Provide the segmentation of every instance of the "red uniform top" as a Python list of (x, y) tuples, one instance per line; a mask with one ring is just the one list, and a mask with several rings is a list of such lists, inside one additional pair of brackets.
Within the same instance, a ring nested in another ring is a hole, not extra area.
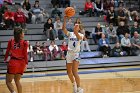
[(91, 3), (87, 2), (85, 4), (85, 9), (84, 10), (86, 11), (92, 8), (93, 10), (93, 5), (91, 1)]
[(8, 46), (6, 52), (4, 61), (7, 61), (8, 56), (10, 53), (10, 58), (20, 59), (24, 59), (26, 64), (28, 64), (28, 60), (27, 56), (28, 56), (27, 52), (28, 44), (26, 41), (22, 40), (21, 39), (19, 43), (15, 43), (14, 39), (12, 39), (8, 42)]
[(23, 12), (16, 12), (14, 16), (15, 22), (22, 23), (26, 23), (26, 18)]

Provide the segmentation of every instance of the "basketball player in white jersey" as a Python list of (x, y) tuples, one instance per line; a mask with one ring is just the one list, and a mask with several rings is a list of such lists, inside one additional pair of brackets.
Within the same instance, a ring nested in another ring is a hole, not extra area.
[(66, 16), (64, 16), (63, 31), (68, 37), (68, 50), (66, 58), (67, 63), (66, 64), (67, 72), (68, 76), (71, 81), (73, 85), (73, 93), (83, 93), (83, 90), (80, 86), (80, 78), (78, 74), (79, 58), (80, 47), (81, 45), (80, 46), (82, 39), (83, 41), (84, 36), (83, 34), (78, 31), (80, 31), (79, 26), (79, 24), (76, 24), (74, 27), (74, 32), (69, 32), (66, 28), (66, 20), (69, 18)]

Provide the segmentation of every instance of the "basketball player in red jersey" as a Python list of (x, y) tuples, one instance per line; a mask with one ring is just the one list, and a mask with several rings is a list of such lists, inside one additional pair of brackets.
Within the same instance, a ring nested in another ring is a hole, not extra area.
[(20, 28), (15, 28), (14, 31), (14, 38), (10, 40), (9, 39), (8, 46), (6, 52), (4, 61), (7, 62), (8, 57), (10, 54), (10, 60), (8, 61), (7, 70), (6, 79), (6, 83), (8, 88), (11, 93), (16, 93), (14, 89), (14, 87), (11, 82), (12, 82), (13, 78), (14, 79), (17, 89), (18, 93), (22, 93), (22, 87), (20, 81), (21, 77), (23, 74), (25, 70), (28, 63), (27, 54), (28, 43), (24, 40), (23, 41), (24, 37), (24, 34), (22, 29)]

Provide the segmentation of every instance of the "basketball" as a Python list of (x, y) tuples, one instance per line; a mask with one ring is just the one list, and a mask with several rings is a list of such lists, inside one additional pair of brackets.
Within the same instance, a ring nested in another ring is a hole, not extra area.
[(69, 17), (71, 17), (75, 15), (75, 9), (72, 7), (67, 7), (65, 10), (65, 15)]

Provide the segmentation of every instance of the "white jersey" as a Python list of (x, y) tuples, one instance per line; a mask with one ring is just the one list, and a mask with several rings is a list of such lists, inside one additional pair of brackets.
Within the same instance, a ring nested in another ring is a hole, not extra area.
[[(73, 33), (75, 32), (68, 32), (68, 50), (75, 52), (80, 52), (81, 42), (82, 40), (78, 40), (75, 34)], [(82, 38), (83, 39), (84, 35), (80, 33), (79, 34)]]

